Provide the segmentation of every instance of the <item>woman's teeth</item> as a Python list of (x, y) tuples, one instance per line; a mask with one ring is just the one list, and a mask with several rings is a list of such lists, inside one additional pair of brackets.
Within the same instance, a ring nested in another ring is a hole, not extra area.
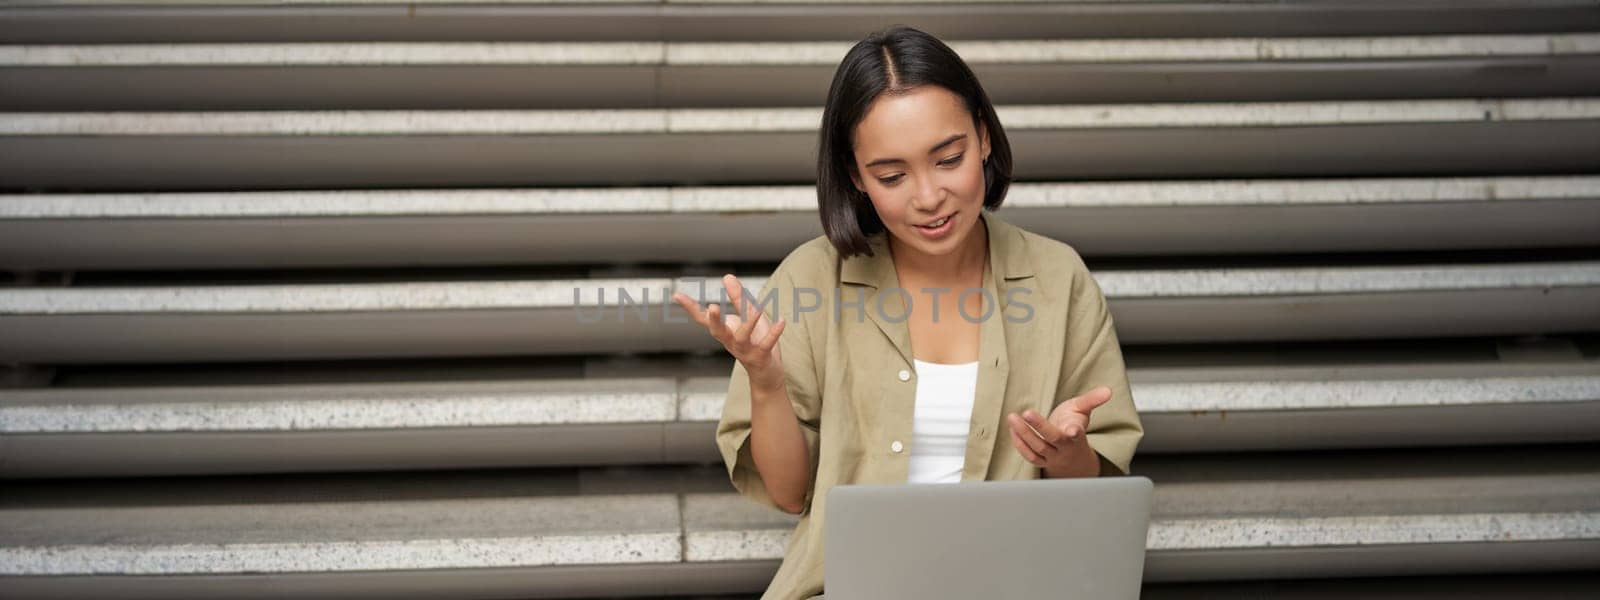
[(925, 228), (934, 229), (939, 227), (943, 225), (948, 221), (950, 217), (946, 217), (936, 222), (926, 225), (920, 226)]

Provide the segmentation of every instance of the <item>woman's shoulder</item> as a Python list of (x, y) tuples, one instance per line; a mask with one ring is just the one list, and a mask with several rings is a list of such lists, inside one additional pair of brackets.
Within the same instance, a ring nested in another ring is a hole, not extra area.
[(1025, 242), (1026, 251), (1032, 261), (1039, 266), (1071, 266), (1073, 271), (1087, 270), (1079, 251), (1070, 243), (1020, 227), (1014, 229), (1020, 234)]
[(1028, 230), (1018, 226), (1012, 226), (1023, 242), (1021, 246), (1039, 283), (1074, 294), (1083, 292), (1085, 280), (1093, 279), (1090, 271), (1079, 251), (1071, 243)]
[(819, 235), (793, 248), (781, 261), (774, 271), (774, 276), (784, 275), (796, 285), (806, 285), (815, 286), (826, 285), (837, 278), (838, 251), (825, 235)]

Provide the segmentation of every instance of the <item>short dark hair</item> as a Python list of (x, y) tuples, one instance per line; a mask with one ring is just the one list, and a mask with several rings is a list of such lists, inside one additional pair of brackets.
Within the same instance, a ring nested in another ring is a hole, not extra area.
[(930, 34), (908, 26), (897, 25), (869, 34), (848, 51), (835, 73), (830, 86), (820, 128), (817, 181), (819, 211), (825, 235), (843, 257), (871, 253), (867, 238), (885, 229), (866, 193), (855, 188), (850, 175), (856, 167), (852, 141), (853, 130), (880, 94), (902, 94), (922, 85), (934, 85), (947, 89), (962, 99), (976, 126), (981, 123), (989, 138), (990, 153), (983, 167), (986, 183), (984, 206), (992, 210), (1001, 206), (1012, 178), (1012, 158), (1007, 138), (989, 99), (970, 68), (950, 47)]

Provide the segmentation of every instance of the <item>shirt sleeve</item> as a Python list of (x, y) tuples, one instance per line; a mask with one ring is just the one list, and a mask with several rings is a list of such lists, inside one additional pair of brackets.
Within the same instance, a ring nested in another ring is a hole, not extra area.
[(1074, 254), (1080, 268), (1074, 282), (1064, 358), (1062, 383), (1052, 407), (1101, 385), (1111, 386), (1112, 398), (1092, 412), (1087, 430), (1087, 441), (1099, 456), (1102, 476), (1128, 475), (1135, 450), (1143, 435), (1143, 430), (1133, 399), (1113, 319), (1100, 287), (1078, 256)]
[[(808, 322), (820, 312), (797, 314), (793, 306), (796, 299), (794, 282), (786, 262), (779, 265), (755, 299), (770, 320), (780, 316), (789, 321), (778, 342), (785, 373), (787, 392), (809, 451), (812, 476), (805, 494), (802, 515), (810, 511), (819, 461), (820, 442), (821, 399)], [(752, 397), (749, 376), (742, 363), (734, 359), (727, 396), (716, 432), (716, 441), (734, 487), (741, 494), (761, 504), (779, 510), (783, 509), (768, 493), (762, 476), (756, 467), (750, 447)], [(806, 300), (808, 306), (815, 302)]]

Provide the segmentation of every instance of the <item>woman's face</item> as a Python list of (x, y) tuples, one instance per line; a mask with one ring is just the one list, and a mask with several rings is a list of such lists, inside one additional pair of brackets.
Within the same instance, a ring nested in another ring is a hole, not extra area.
[[(972, 117), (959, 97), (943, 87), (924, 84), (903, 95), (885, 94), (878, 97), (856, 127), (853, 143), (857, 171), (851, 176), (856, 187), (868, 194), (886, 230), (907, 248), (929, 255), (948, 255), (963, 247), (978, 224), (985, 193), (983, 162), (989, 151), (987, 133), (974, 125)], [(938, 227), (924, 227), (948, 217), (949, 221)]]

